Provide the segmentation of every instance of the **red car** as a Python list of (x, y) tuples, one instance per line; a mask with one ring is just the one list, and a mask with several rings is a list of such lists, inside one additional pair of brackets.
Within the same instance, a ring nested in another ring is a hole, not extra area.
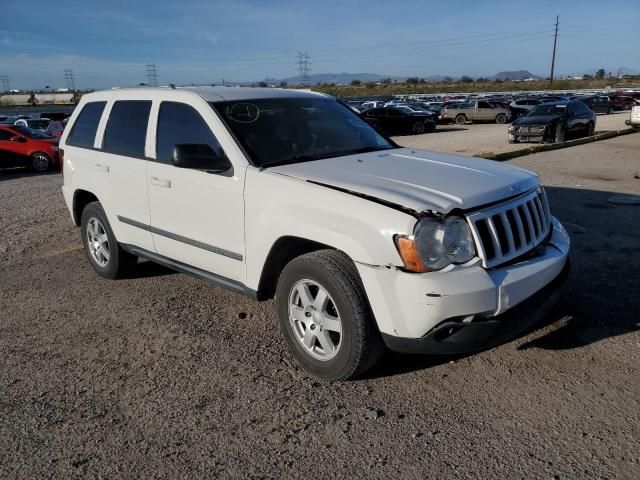
[(619, 110), (630, 110), (633, 106), (638, 104), (634, 98), (630, 96), (618, 95), (613, 96), (609, 96), (609, 100), (614, 109)]
[(60, 138), (54, 138), (47, 134), (26, 127), (14, 125), (0, 125), (0, 168), (17, 167), (29, 167), (35, 171), (42, 172), (46, 171), (52, 168), (60, 168), (60, 161), (58, 145)]

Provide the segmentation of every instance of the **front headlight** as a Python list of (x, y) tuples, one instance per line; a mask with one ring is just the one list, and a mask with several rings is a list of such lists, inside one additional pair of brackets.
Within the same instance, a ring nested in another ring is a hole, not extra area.
[(518, 129), (518, 127), (512, 125), (508, 127), (508, 132), (516, 132)]
[(416, 272), (423, 272), (439, 270), (452, 263), (457, 264), (466, 263), (475, 256), (475, 248), (473, 238), (469, 226), (463, 218), (453, 216), (442, 220), (428, 217), (421, 219), (416, 226), (413, 237), (400, 236), (395, 239), (406, 269)]

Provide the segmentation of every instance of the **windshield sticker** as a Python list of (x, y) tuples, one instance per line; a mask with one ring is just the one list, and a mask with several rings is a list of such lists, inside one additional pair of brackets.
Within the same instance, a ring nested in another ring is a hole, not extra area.
[(237, 103), (227, 108), (227, 117), (235, 122), (242, 123), (252, 123), (259, 119), (260, 114), (260, 110), (258, 106), (254, 104), (246, 103)]

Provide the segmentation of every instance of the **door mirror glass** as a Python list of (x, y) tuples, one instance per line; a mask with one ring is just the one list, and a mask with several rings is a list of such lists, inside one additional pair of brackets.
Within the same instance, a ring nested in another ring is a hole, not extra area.
[(173, 150), (172, 161), (174, 166), (181, 168), (204, 170), (211, 173), (218, 173), (225, 172), (231, 169), (232, 165), (224, 153), (220, 155), (216, 154), (212, 148), (206, 144), (176, 144)]

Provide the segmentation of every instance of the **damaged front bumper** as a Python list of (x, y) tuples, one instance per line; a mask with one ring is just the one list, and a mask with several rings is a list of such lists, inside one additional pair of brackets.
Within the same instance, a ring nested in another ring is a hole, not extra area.
[(553, 217), (551, 234), (545, 242), (524, 257), (509, 264), (486, 270), (477, 263), (423, 274), (414, 274), (396, 270), (357, 264), (379, 328), (388, 347), (393, 350), (403, 352), (440, 353), (463, 353), (487, 348), (527, 328), (545, 315), (557, 298), (560, 285), (566, 276), (568, 269), (569, 237), (559, 221)]

